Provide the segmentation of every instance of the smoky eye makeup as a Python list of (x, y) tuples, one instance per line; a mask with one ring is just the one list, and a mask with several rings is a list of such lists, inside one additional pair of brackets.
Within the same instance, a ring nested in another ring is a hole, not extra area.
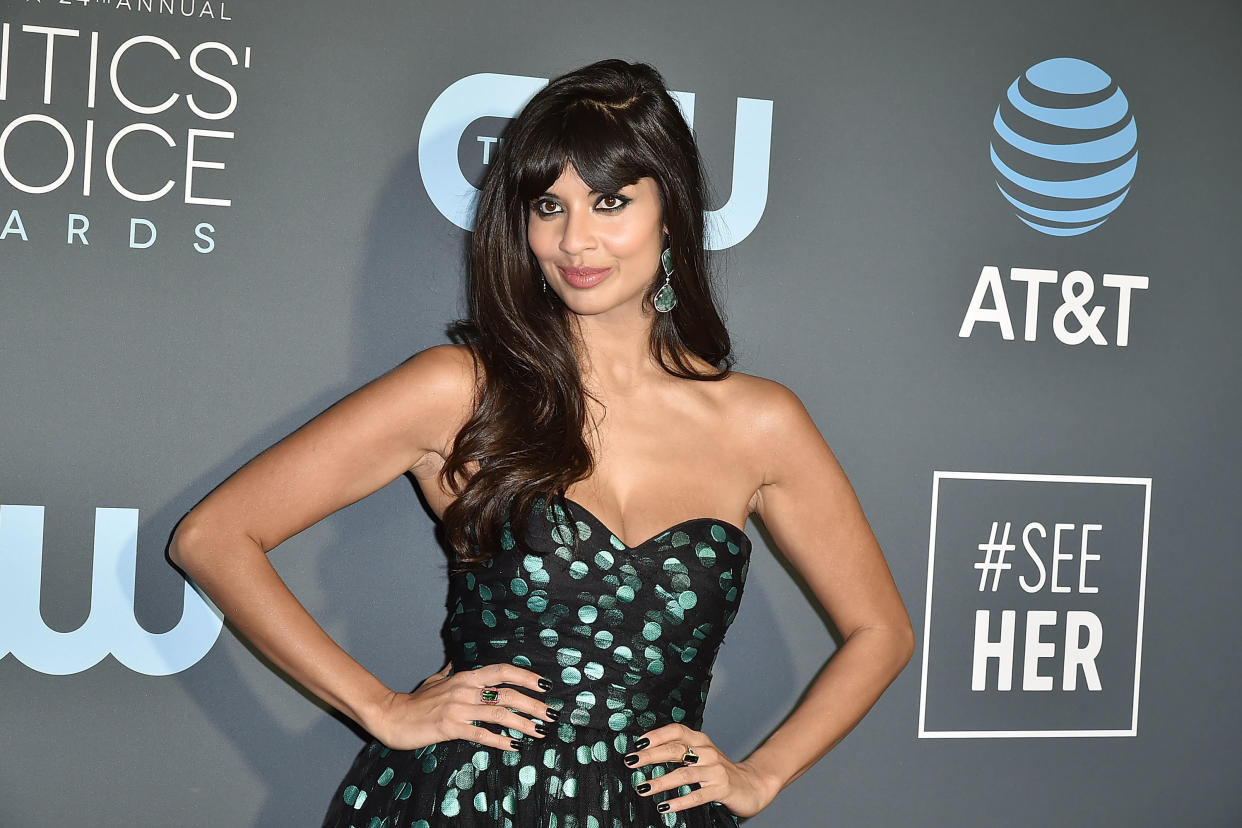
[[(617, 212), (633, 200), (618, 193), (603, 194), (596, 202), (597, 208), (605, 212)], [(610, 207), (606, 202), (613, 202)]]
[[(529, 204), (530, 211), (535, 214), (541, 216), (550, 216), (560, 211), (560, 204), (554, 199), (545, 195), (531, 200)], [(545, 209), (550, 206), (552, 209)]]
[[(595, 202), (595, 209), (601, 212), (608, 213), (618, 212), (634, 200), (619, 193), (607, 193), (599, 196)], [(545, 195), (531, 200), (530, 205), (530, 210), (537, 215), (546, 217), (562, 212), (562, 207), (556, 199), (550, 196)]]

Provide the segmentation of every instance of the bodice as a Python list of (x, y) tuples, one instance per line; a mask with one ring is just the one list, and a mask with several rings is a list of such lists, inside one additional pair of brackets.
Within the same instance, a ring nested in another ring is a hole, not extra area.
[(527, 541), (534, 553), (522, 555), (514, 544), (508, 523), (502, 535), (501, 550), (480, 570), (451, 576), (449, 632), (449, 653), (455, 672), (507, 661), (549, 677), (555, 687), (546, 695), (549, 705), (562, 711), (559, 722), (616, 732), (641, 732), (671, 721), (699, 729), (717, 652), (737, 611), (748, 568), (751, 543), (743, 530), (725, 521), (697, 517), (675, 525), (631, 548), (584, 508), (567, 499), (568, 510), (540, 500), (528, 516)]

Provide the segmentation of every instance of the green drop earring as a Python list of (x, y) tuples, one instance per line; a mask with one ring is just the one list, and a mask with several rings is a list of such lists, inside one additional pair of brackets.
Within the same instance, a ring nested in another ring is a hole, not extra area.
[(656, 310), (661, 313), (666, 313), (672, 310), (677, 304), (677, 298), (675, 292), (670, 283), (670, 278), (674, 271), (673, 253), (670, 246), (665, 248), (661, 255), (661, 262), (665, 277), (664, 283), (658, 290), (653, 299), (653, 304)]

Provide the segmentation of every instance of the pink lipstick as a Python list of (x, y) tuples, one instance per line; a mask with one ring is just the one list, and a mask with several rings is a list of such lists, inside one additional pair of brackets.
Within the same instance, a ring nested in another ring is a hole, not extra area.
[(571, 287), (582, 289), (591, 287), (603, 281), (612, 269), (608, 267), (571, 267), (559, 266), (565, 280)]

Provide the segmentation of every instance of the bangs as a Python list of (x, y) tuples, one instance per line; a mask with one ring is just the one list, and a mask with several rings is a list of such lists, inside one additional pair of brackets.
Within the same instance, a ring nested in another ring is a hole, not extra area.
[(618, 120), (611, 111), (595, 104), (583, 102), (569, 108), (558, 122), (553, 120), (527, 137), (527, 161), (518, 172), (518, 195), (523, 202), (528, 202), (545, 193), (560, 176), (568, 163), (572, 165), (584, 183), (593, 191), (599, 193), (612, 193), (645, 177), (657, 177), (655, 166), (644, 154), (646, 145), (629, 125)]

